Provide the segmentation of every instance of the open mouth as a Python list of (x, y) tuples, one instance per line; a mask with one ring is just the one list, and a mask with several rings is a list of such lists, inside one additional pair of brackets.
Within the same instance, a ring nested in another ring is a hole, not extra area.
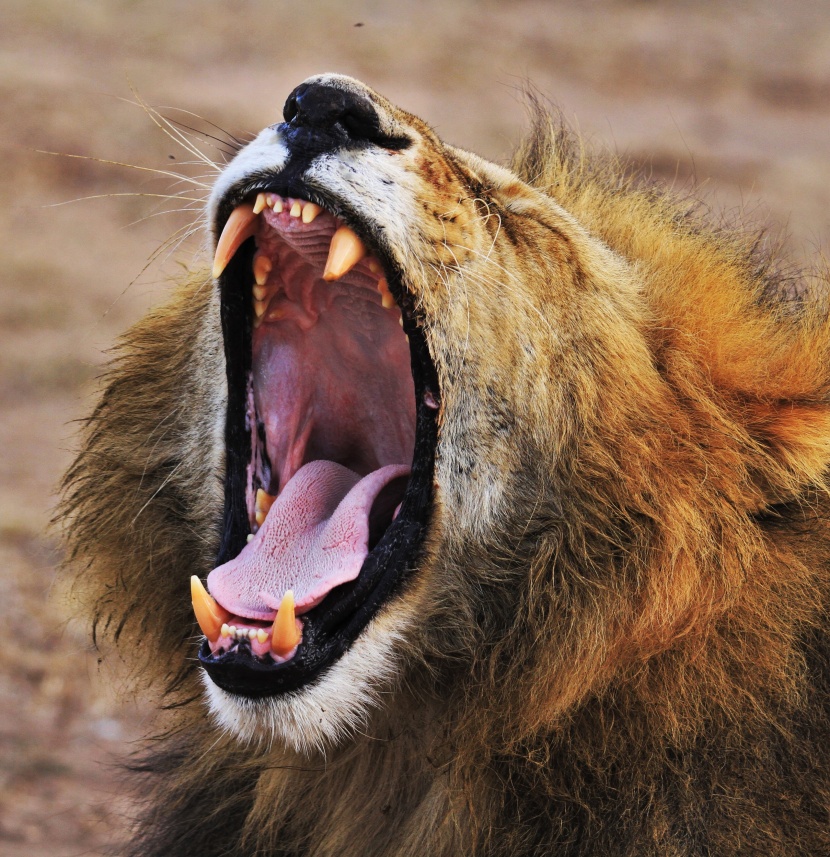
[(220, 286), (228, 382), (224, 523), (217, 566), (206, 579), (209, 593), (194, 579), (194, 607), (206, 639), (199, 651), (199, 660), (218, 687), (252, 698), (296, 689), (318, 676), (346, 650), (415, 567), (429, 517), (437, 427), (438, 391), (434, 369), (412, 301), (383, 246), (383, 238), (336, 202), (327, 207), (298, 194), (296, 179), (290, 188), (260, 181), (239, 184), (222, 200), (214, 274)]

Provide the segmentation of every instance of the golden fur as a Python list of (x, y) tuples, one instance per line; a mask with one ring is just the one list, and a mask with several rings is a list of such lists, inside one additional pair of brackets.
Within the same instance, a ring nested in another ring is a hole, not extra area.
[(830, 593), (827, 474), (830, 451), (830, 325), (821, 282), (808, 291), (780, 280), (747, 233), (707, 227), (691, 206), (629, 176), (618, 163), (591, 156), (537, 105), (533, 128), (507, 170), (442, 144), (426, 125), (370, 93), (378, 110), (417, 140), (401, 157), (397, 192), (420, 205), (415, 228), (391, 248), (436, 368), (441, 396), (433, 517), (422, 561), (372, 633), (399, 632), (395, 675), (349, 738), (306, 754), (266, 741), (245, 742), (219, 731), (203, 716), (187, 581), (214, 564), (222, 502), (224, 380), (217, 297), (209, 280), (197, 278), (125, 336), (65, 485), (70, 555), (97, 626), (117, 638), (140, 678), (171, 706), (161, 744), (137, 765), (148, 777), (146, 810), (125, 853), (140, 855), (558, 855), (816, 855), (830, 852), (830, 729), (827, 598)]

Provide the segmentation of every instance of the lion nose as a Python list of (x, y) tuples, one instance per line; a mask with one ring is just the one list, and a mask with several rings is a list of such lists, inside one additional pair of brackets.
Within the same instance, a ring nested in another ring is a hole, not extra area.
[(358, 93), (322, 83), (312, 82), (302, 83), (292, 91), (285, 103), (283, 114), (286, 123), (296, 128), (302, 127), (322, 131), (345, 133), (351, 139), (374, 139), (380, 131), (380, 124), (377, 112), (369, 98)]

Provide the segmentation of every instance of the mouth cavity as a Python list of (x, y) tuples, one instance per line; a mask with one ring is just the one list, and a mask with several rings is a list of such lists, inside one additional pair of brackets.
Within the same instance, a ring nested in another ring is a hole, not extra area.
[(382, 263), (352, 228), (316, 203), (263, 190), (249, 194), (230, 214), (217, 243), (213, 274), (220, 283), (229, 385), (225, 527), (219, 565), (207, 577), (207, 591), (197, 577), (192, 580), (193, 607), (206, 641), (198, 653), (202, 664), (219, 687), (248, 696), (268, 695), (301, 685), (312, 678), (346, 650), (415, 561), (429, 513), (438, 401), (434, 370), (419, 326), (394, 298)]

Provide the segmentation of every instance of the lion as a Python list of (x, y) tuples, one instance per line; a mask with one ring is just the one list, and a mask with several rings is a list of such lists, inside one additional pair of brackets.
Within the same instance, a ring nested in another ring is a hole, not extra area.
[(825, 278), (788, 280), (746, 229), (708, 226), (693, 204), (639, 179), (617, 160), (592, 154), (537, 100), (530, 133), (506, 168), (441, 142), (429, 126), (350, 77), (326, 73), (306, 80), (287, 97), (283, 121), (263, 129), (221, 172), (206, 203), (215, 267), (181, 285), (172, 300), (125, 334), (65, 482), (68, 558), (98, 638), (115, 639), (139, 682), (167, 710), (146, 753), (135, 762), (144, 807), (120, 855), (432, 855), (603, 855), (814, 855), (830, 853), (830, 652), (827, 615), (830, 590), (830, 327)]

